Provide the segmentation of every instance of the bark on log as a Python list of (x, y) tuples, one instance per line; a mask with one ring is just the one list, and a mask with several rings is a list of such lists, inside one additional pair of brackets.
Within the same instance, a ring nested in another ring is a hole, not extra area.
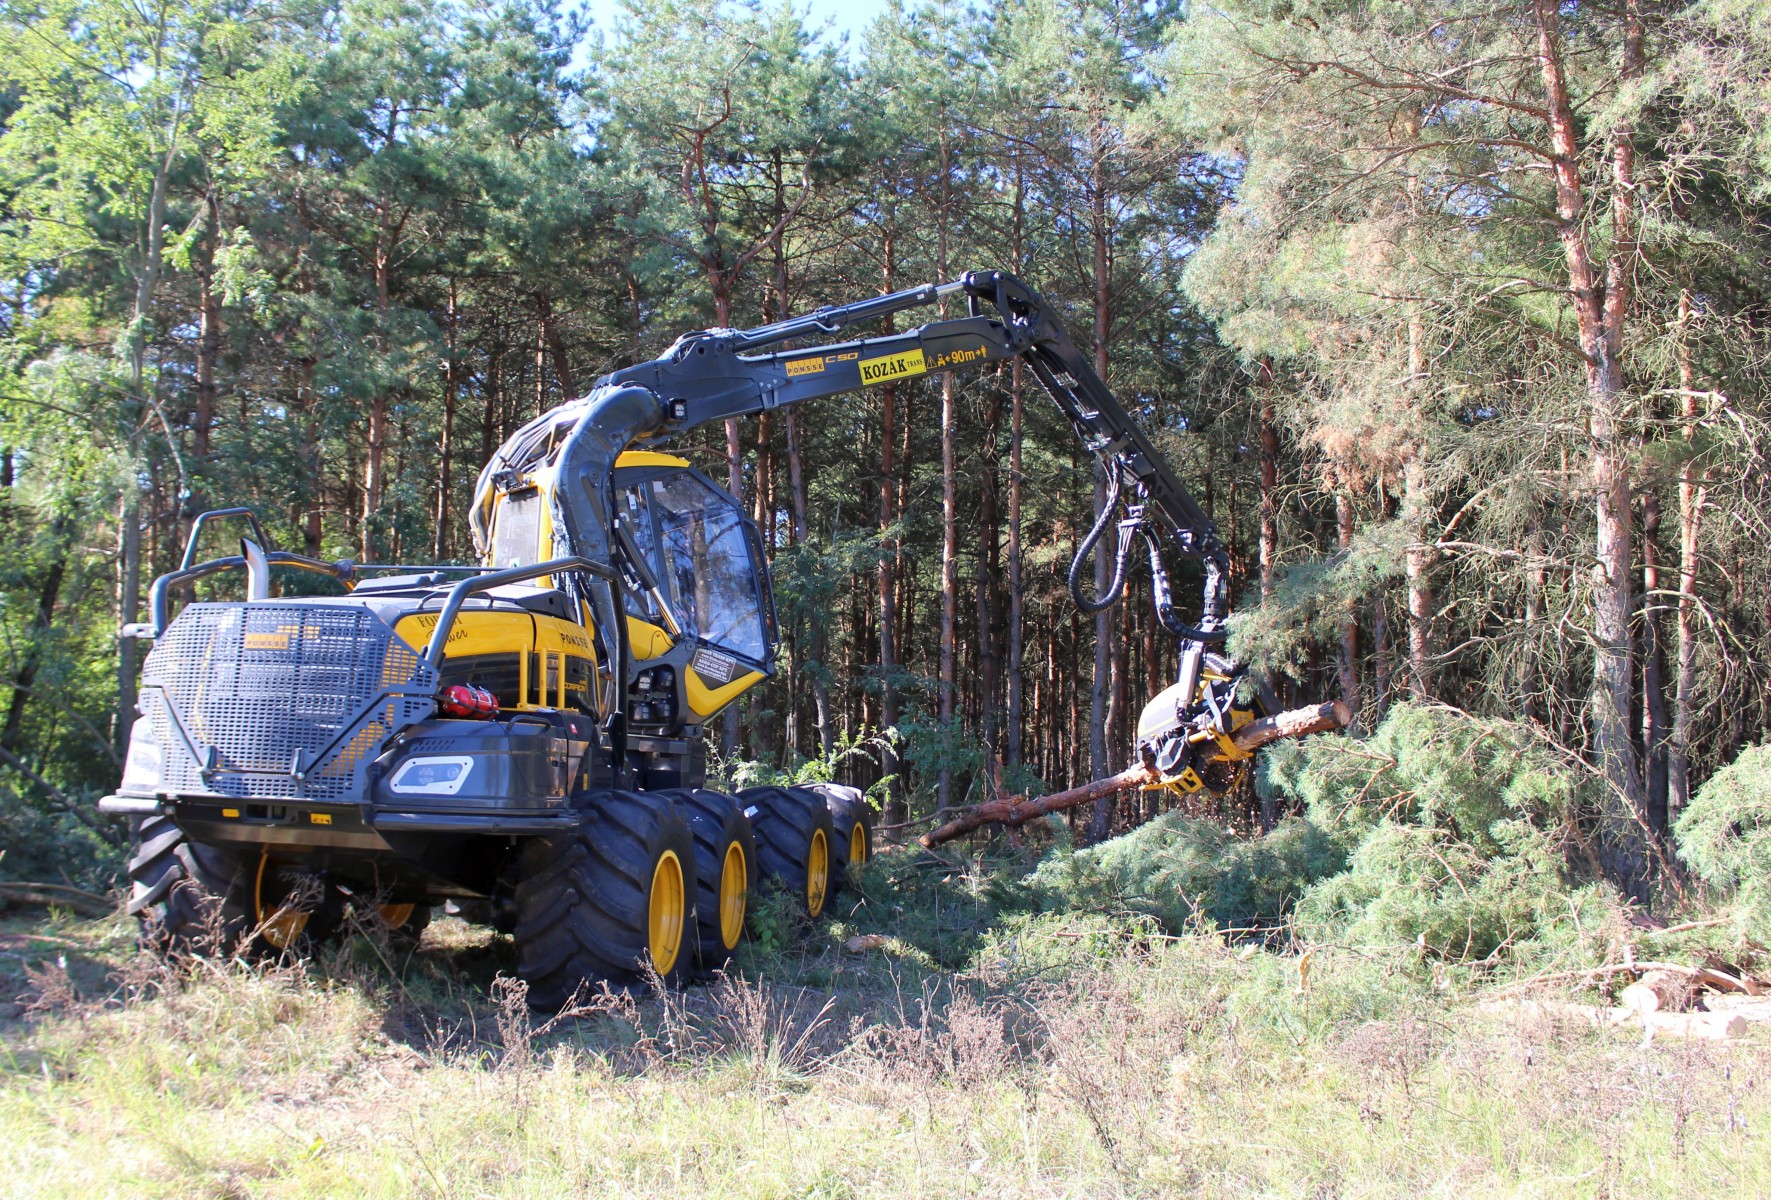
[[(1159, 775), (1141, 762), (1118, 774), (1032, 800), (1022, 796), (999, 797), (969, 809), (917, 839), (925, 849), (944, 843), (993, 822), (1015, 827), (1037, 816), (1086, 804), (1131, 788), (1158, 782)], [(1250, 752), (1273, 741), (1341, 728), (1351, 721), (1350, 710), (1339, 700), (1258, 719), (1230, 735), (1237, 748)]]
[(1018, 825), (1034, 817), (1087, 803), (1128, 789), (1157, 781), (1159, 775), (1142, 764), (1138, 764), (1116, 775), (1033, 800), (1020, 796), (1001, 797), (976, 806), (919, 838), (918, 843), (927, 848), (946, 842), (990, 823)]
[(112, 915), (117, 907), (106, 897), (80, 889), (58, 884), (7, 881), (0, 883), (0, 904), (10, 903), (27, 906), (64, 908), (81, 916), (99, 918)]

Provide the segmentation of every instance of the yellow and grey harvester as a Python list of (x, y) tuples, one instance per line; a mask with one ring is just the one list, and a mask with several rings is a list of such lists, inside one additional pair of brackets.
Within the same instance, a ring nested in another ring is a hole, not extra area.
[[(703, 735), (710, 721), (775, 671), (776, 639), (768, 565), (759, 531), (732, 494), (662, 446), (696, 425), (941, 371), (1022, 360), (1105, 469), (1110, 495), (1070, 568), (1071, 593), (1090, 612), (1119, 600), (1135, 546), (1148, 549), (1156, 613), (1182, 644), (1180, 676), (1139, 721), (1139, 751), (1173, 787), (1202, 787), (1210, 749), (1251, 714), (1236, 698), (1242, 670), (1210, 649), (1224, 638), (1226, 557), (1213, 526), (1072, 343), (1045, 301), (1011, 275), (984, 271), (752, 329), (688, 333), (659, 358), (602, 377), (589, 395), (547, 412), (515, 433), (481, 470), (470, 513), (479, 561), (469, 565), (392, 566), (329, 562), (276, 550), (247, 509), (218, 510), (195, 521), (181, 566), (153, 583), (150, 620), (123, 633), (150, 640), (122, 782), (99, 806), (135, 824), (131, 906), (153, 940), (192, 946), (211, 936), (269, 951), (299, 949), (354, 915), (409, 941), (438, 905), (513, 932), (533, 1003), (559, 1005), (585, 980), (626, 979), (651, 969), (668, 981), (725, 964), (740, 942), (754, 888), (772, 879), (812, 918), (873, 846), (873, 813), (859, 790), (838, 785), (708, 790)], [(963, 297), (968, 312), (897, 334), (836, 341), (845, 328), (948, 300)], [(1205, 602), (1198, 624), (1185, 624), (1171, 606), (1165, 551), (1202, 564)], [(246, 599), (172, 606), (199, 578), (243, 571)], [(230, 518), (247, 522), (238, 555), (195, 561), (202, 531)], [(1082, 593), (1083, 564), (1114, 529), (1112, 585), (1098, 598)]]

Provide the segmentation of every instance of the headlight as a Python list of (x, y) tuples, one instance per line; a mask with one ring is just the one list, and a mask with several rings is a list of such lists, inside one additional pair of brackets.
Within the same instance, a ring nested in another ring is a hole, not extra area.
[(389, 789), (395, 793), (452, 796), (459, 793), (471, 773), (472, 759), (464, 756), (422, 757), (409, 759), (398, 768), (388, 782)]
[(138, 721), (132, 731), (122, 779), (122, 787), (143, 790), (152, 790), (160, 784), (162, 765), (162, 753), (145, 721)]

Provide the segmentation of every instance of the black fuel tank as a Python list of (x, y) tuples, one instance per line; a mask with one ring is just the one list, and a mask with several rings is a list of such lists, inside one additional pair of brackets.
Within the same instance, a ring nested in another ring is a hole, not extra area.
[(523, 812), (546, 811), (564, 806), (595, 733), (589, 717), (568, 714), (524, 713), (507, 720), (429, 720), (414, 728), (396, 756), (379, 773), (374, 790), (375, 805), (380, 810)]

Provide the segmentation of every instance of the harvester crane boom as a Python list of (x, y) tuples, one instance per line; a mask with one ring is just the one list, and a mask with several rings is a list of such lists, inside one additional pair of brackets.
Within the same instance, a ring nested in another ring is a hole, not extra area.
[[(607, 561), (622, 548), (612, 481), (616, 458), (628, 449), (663, 443), (703, 424), (946, 370), (979, 368), (1020, 358), (1103, 467), (1108, 501), (1078, 548), (1067, 579), (1072, 596), (1085, 611), (1097, 612), (1120, 599), (1134, 543), (1141, 537), (1149, 553), (1154, 604), (1161, 623), (1182, 641), (1180, 682), (1169, 692), (1180, 698), (1170, 726), (1228, 733), (1228, 696), (1199, 686), (1208, 669), (1207, 648), (1226, 637), (1228, 556), (1214, 525), (1074, 343), (1048, 301), (1010, 273), (988, 271), (836, 306), (748, 330), (712, 329), (683, 335), (661, 357), (601, 376), (588, 396), (551, 411), (513, 439), (483, 470), (473, 511), (476, 534), (485, 544), (491, 491), (538, 455), (555, 451), (562, 485), (554, 493), (555, 523), (573, 554)], [(1202, 562), (1205, 577), (1200, 617), (1191, 625), (1174, 612), (1165, 562), (1165, 548)], [(963, 296), (967, 315), (932, 320), (902, 333), (811, 343), (897, 313), (929, 308)], [(1082, 589), (1083, 566), (1114, 523), (1118, 523), (1111, 585), (1092, 599)], [(1219, 677), (1227, 664), (1213, 655)]]

